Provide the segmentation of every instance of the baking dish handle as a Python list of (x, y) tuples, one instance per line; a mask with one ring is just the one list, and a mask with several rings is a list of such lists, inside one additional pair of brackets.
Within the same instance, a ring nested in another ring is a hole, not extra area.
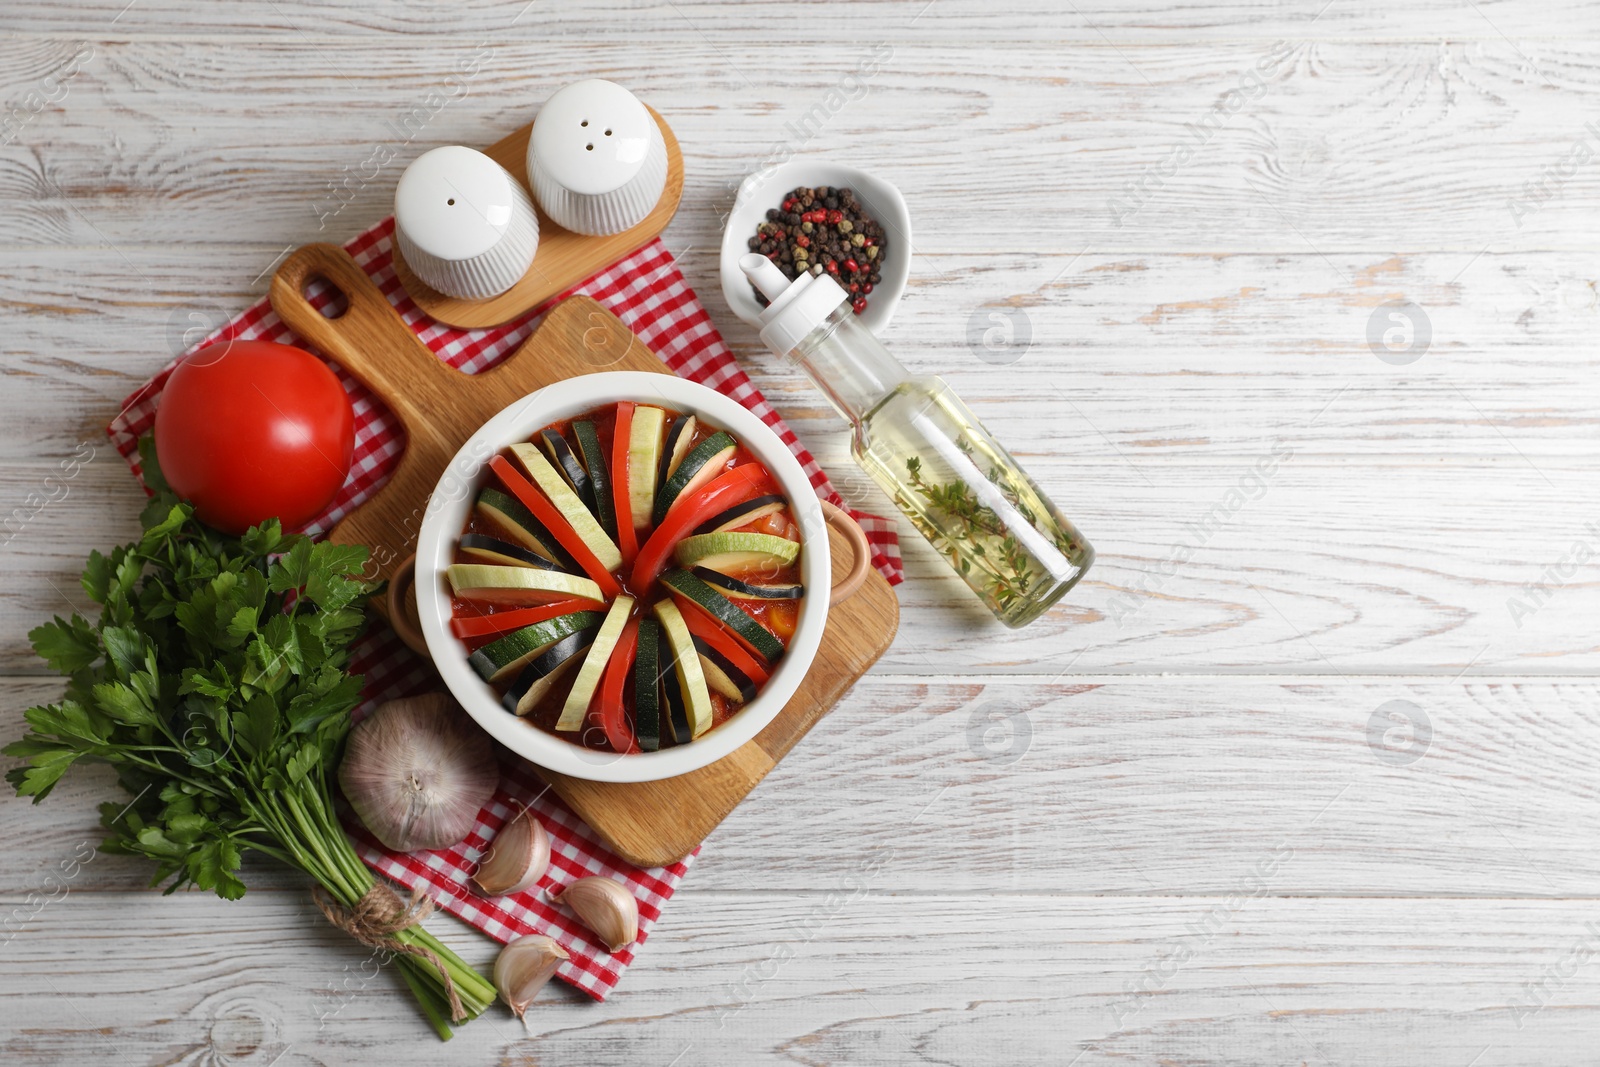
[(848, 599), (859, 591), (867, 576), (872, 565), (872, 552), (864, 532), (856, 521), (847, 512), (828, 501), (821, 501), (825, 522), (848, 541), (852, 549), (853, 563), (848, 573), (834, 583), (830, 595), (830, 603), (838, 603)]

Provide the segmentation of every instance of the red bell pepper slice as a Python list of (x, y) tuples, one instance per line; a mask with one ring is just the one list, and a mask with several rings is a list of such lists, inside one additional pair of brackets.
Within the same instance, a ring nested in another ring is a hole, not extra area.
[(677, 543), (697, 526), (722, 510), (759, 495), (773, 491), (771, 475), (758, 463), (751, 463), (727, 471), (711, 481), (692, 498), (675, 506), (640, 549), (631, 575), (631, 587), (638, 596), (646, 593), (664, 569)]
[[(700, 638), (727, 659), (758, 686), (766, 684), (770, 673), (757, 657), (751, 655), (726, 629), (699, 610), (681, 612), (691, 635)], [(677, 597), (680, 604), (688, 598)]]
[(624, 687), (631, 673), (637, 653), (638, 643), (639, 618), (635, 615), (628, 620), (608, 661), (599, 687), (589, 710), (591, 717), (597, 720), (613, 750), (619, 753), (635, 753), (640, 752), (633, 727), (628, 722), (627, 710), (624, 704)]
[(608, 598), (620, 595), (622, 590), (616, 580), (603, 566), (554, 505), (501, 455), (496, 455), (490, 461), (490, 467), (506, 487), (556, 539)]
[(454, 617), (451, 621), (451, 628), (456, 637), (466, 639), (507, 632), (560, 616), (583, 610), (593, 610), (604, 605), (598, 602), (578, 598), (564, 600), (541, 606), (498, 612), (487, 615)]
[(623, 401), (617, 404), (613, 435), (611, 465), (611, 487), (613, 495), (613, 505), (617, 523), (618, 545), (622, 558), (622, 567), (627, 570), (638, 553), (637, 533), (632, 520), (629, 486), (629, 446), (635, 403)]

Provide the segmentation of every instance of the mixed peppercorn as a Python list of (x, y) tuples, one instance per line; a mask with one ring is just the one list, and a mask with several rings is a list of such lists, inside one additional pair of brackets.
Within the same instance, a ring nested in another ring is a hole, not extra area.
[[(867, 299), (881, 279), (881, 264), (888, 245), (882, 226), (869, 217), (850, 189), (824, 186), (814, 188), (798, 187), (786, 194), (779, 208), (768, 210), (756, 234), (748, 240), (748, 249), (766, 255), (792, 281), (804, 270), (818, 276), (828, 272), (849, 295), (853, 311), (859, 316), (867, 307)], [(769, 303), (757, 289), (755, 296), (763, 308)]]

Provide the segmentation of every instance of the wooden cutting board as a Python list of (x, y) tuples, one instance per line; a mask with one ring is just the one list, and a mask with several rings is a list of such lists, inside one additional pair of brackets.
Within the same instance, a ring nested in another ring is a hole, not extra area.
[[(494, 369), (468, 376), (439, 360), (409, 329), (365, 273), (340, 247), (317, 243), (299, 249), (276, 271), (269, 294), (275, 311), (303, 340), (342, 366), (390, 408), (407, 433), (405, 450), (388, 483), (330, 531), (331, 541), (371, 545), (381, 578), (412, 552), (428, 499), (454, 454), (485, 421), (512, 402), (558, 380), (602, 369), (671, 373), (623, 323), (597, 302), (578, 295), (552, 308), (535, 334)], [(874, 569), (854, 598), (832, 606), (819, 652), (795, 696), (756, 738), (720, 761), (689, 774), (659, 782), (628, 784), (590, 782), (538, 769), (551, 786), (619, 856), (639, 866), (662, 866), (690, 853), (772, 769), (892, 643), (899, 621), (898, 598)], [(304, 297), (308, 285), (320, 277), (345, 296), (345, 310), (337, 317), (327, 318)], [(850, 568), (849, 542), (829, 528), (836, 576)]]

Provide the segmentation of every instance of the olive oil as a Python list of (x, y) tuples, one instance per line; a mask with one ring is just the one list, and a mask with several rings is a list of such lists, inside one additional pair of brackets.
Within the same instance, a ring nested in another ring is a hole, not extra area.
[(793, 359), (853, 427), (851, 454), (1002, 623), (1016, 628), (1035, 620), (1072, 588), (1093, 563), (1093, 548), (940, 377), (913, 378), (855, 317), (844, 291), (826, 275), (803, 274), (792, 283), (763, 255), (744, 256), (739, 265), (772, 303), (762, 315), (762, 339), (770, 348)]
[(1018, 628), (1038, 617), (1074, 586), (1093, 560), (1093, 549), (942, 379), (934, 378), (901, 383), (865, 416), (851, 446), (854, 458), (1003, 623)]

